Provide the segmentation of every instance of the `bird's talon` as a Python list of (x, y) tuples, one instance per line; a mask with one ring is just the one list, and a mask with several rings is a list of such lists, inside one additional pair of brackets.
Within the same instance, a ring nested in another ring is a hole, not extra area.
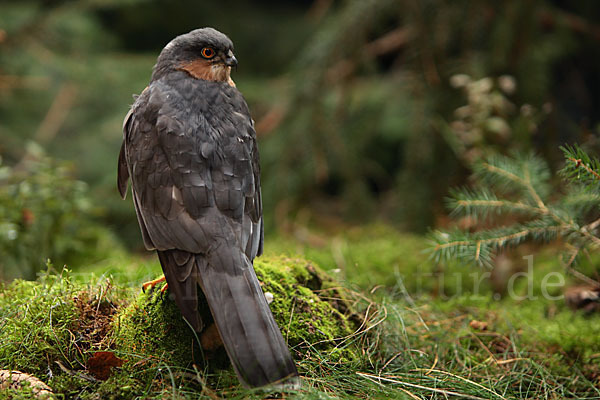
[[(142, 284), (142, 291), (145, 293), (148, 288), (154, 289), (154, 288), (157, 284), (165, 281), (166, 279), (164, 275), (160, 277), (160, 278), (146, 282)], [(163, 291), (166, 290), (167, 285), (165, 283), (165, 287), (161, 288), (161, 292), (165, 292)]]
[(166, 283), (161, 289), (161, 295), (165, 293), (168, 288), (168, 283)]

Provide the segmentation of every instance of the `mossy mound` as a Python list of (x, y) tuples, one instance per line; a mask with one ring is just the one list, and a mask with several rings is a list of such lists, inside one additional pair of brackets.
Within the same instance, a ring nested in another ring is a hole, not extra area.
[[(223, 349), (206, 353), (201, 348), (199, 338), (183, 319), (175, 303), (159, 290), (140, 293), (137, 285), (132, 288), (115, 286), (105, 279), (91, 286), (71, 278), (65, 270), (60, 276), (50, 274), (33, 281), (16, 281), (0, 288), (0, 369), (20, 370), (44, 381), (57, 393), (67, 397), (90, 398), (130, 398), (144, 394), (147, 398), (162, 394), (172, 395), (174, 390), (181, 394), (235, 388), (238, 384)], [(362, 322), (360, 316), (352, 311), (349, 292), (342, 288), (315, 265), (304, 259), (279, 257), (256, 259), (255, 268), (264, 290), (273, 296), (271, 307), (278, 323), (302, 371), (303, 362), (317, 354), (333, 363), (358, 360), (359, 354), (353, 340), (349, 340)], [(110, 377), (103, 381), (96, 379), (88, 361), (99, 351), (105, 351), (114, 355), (123, 364), (111, 370)], [(203, 309), (204, 319), (209, 320), (208, 309)]]
[[(359, 327), (360, 317), (353, 312), (347, 298), (349, 294), (314, 264), (304, 259), (280, 257), (255, 259), (255, 270), (265, 293), (270, 293), (273, 297), (270, 307), (289, 345), (299, 359), (312, 349), (332, 350), (331, 356), (341, 360), (351, 360), (356, 358), (355, 351), (351, 346), (337, 346), (346, 338), (350, 337)], [(209, 360), (210, 366), (223, 366), (225, 353), (223, 348), (207, 353), (200, 348), (198, 337), (183, 319), (174, 301), (157, 289), (149, 293), (142, 293), (127, 307), (123, 308), (115, 319), (115, 347), (123, 354), (130, 353), (131, 362), (148, 366), (168, 365), (184, 368), (206, 368), (204, 361)], [(204, 321), (210, 326), (211, 316), (202, 298), (200, 310)]]
[(362, 322), (360, 316), (353, 311), (348, 300), (350, 293), (336, 282), (313, 263), (301, 258), (272, 257), (268, 258), (260, 258), (255, 261), (255, 270), (265, 293), (271, 293), (273, 297), (270, 307), (288, 343), (297, 354), (299, 358), (306, 355), (315, 349), (319, 350), (336, 349), (331, 355), (339, 357), (340, 361), (348, 361), (356, 358), (352, 348), (343, 345), (344, 340), (352, 336)]

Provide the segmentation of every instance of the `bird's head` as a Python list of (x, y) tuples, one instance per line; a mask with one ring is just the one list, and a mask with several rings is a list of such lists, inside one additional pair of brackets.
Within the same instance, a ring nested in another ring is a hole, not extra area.
[(194, 30), (186, 34), (180, 35), (167, 44), (161, 52), (153, 71), (152, 79), (154, 80), (169, 72), (176, 70), (185, 71), (194, 78), (212, 81), (223, 81), (235, 86), (230, 77), (231, 67), (237, 66), (237, 60), (233, 52), (233, 43), (226, 35), (212, 28), (203, 28)]

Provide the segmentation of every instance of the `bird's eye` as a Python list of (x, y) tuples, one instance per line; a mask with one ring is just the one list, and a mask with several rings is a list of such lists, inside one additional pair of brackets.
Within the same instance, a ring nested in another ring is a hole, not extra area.
[(204, 47), (201, 51), (202, 56), (205, 58), (210, 59), (214, 57), (215, 56), (215, 52), (212, 48), (208, 47)]

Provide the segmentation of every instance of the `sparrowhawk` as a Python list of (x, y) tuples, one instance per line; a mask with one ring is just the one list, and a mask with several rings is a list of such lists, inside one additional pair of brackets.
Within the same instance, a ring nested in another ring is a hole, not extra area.
[(132, 183), (132, 196), (144, 243), (148, 250), (156, 250), (170, 291), (185, 318), (196, 331), (201, 332), (204, 326), (198, 312), (198, 286), (203, 292), (218, 330), (235, 371), (244, 384), (255, 387), (279, 383), (299, 385), (298, 374), (290, 353), (270, 310), (253, 268), (253, 259), (262, 254), (264, 230), (261, 194), (259, 157), (254, 127), (247, 104), (230, 77), (231, 67), (237, 65), (231, 40), (225, 35), (211, 28), (202, 28), (177, 37), (162, 50), (154, 67), (149, 85), (136, 99), (125, 119), (123, 127), (124, 138), (118, 161), (118, 189), (124, 199), (130, 178)]

